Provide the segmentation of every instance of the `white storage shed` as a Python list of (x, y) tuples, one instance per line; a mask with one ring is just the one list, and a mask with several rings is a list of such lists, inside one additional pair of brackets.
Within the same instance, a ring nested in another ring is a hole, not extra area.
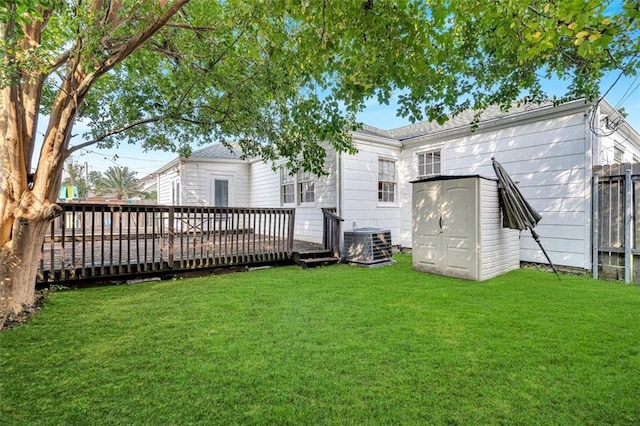
[(503, 228), (499, 200), (497, 180), (475, 176), (441, 176), (413, 181), (413, 218), (412, 222), (413, 256), (413, 266), (415, 270), (480, 281), (488, 279), (519, 267), (519, 231)]

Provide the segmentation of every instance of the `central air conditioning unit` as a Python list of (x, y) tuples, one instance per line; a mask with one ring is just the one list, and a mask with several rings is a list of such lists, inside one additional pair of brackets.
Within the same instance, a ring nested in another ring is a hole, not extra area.
[(391, 233), (389, 230), (383, 230), (376, 228), (362, 228), (352, 231), (344, 231), (345, 257), (344, 261), (364, 264), (374, 264), (392, 261), (392, 256)]

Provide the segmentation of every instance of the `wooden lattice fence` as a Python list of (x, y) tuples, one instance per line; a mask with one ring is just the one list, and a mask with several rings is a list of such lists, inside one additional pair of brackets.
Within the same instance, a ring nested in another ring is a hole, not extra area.
[(627, 282), (640, 282), (640, 227), (636, 223), (636, 218), (640, 218), (640, 164), (625, 163), (594, 167), (593, 184), (593, 275), (604, 279), (623, 280)]

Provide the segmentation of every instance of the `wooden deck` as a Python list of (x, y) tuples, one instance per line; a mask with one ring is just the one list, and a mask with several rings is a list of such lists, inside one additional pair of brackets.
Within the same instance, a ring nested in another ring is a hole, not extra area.
[(303, 251), (317, 249), (318, 245), (293, 241), (294, 209), (259, 209), (115, 205), (104, 205), (73, 203), (63, 203), (64, 215), (52, 224), (43, 247), (37, 282), (40, 287), (52, 284), (67, 284), (84, 280), (108, 279), (115, 280), (134, 275), (173, 273), (182, 271), (289, 261), (294, 250)]

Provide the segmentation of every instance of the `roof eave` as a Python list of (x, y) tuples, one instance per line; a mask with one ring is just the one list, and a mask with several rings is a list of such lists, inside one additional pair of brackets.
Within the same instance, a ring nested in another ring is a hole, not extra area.
[(584, 111), (585, 112), (592, 108), (593, 104), (587, 102), (583, 99), (578, 99), (556, 106), (550, 105), (505, 116), (497, 117), (479, 122), (475, 130), (471, 129), (471, 123), (457, 127), (401, 139), (403, 146), (409, 146), (421, 143), (428, 142), (438, 141), (458, 136), (463, 136), (471, 134), (476, 134), (484, 132), (512, 126), (516, 123), (524, 123), (530, 121), (536, 121), (543, 117), (547, 116), (551, 118), (555, 116), (562, 116), (572, 112)]

